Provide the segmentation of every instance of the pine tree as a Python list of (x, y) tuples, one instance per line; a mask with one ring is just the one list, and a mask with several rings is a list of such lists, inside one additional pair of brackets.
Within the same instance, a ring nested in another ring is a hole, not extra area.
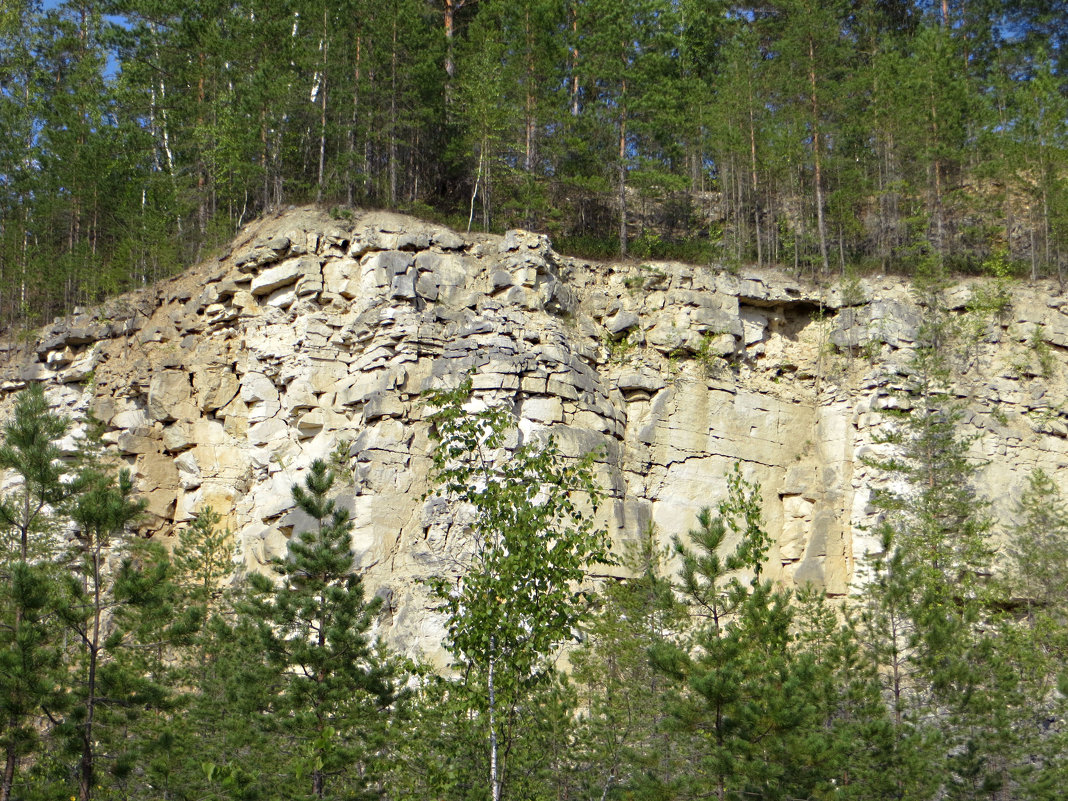
[[(792, 647), (794, 614), (789, 593), (760, 578), (770, 539), (763, 527), (758, 486), (744, 480), (738, 468), (728, 477), (728, 497), (718, 506), (718, 516), (703, 512), (690, 536), (696, 551), (677, 539), (675, 548), (682, 559), (681, 588), (697, 621), (691, 645), (685, 649), (664, 644), (656, 655), (659, 667), (683, 680), (686, 686), (670, 707), (675, 729), (693, 766), (681, 780), (686, 792), (696, 797), (735, 798), (756, 794), (766, 797), (805, 797), (829, 791), (834, 772), (820, 762), (827, 754), (812, 656)], [(736, 538), (736, 547), (722, 555), (728, 534)]]
[(572, 675), (577, 685), (580, 715), (576, 740), (578, 754), (569, 780), (581, 797), (611, 797), (624, 791), (639, 794), (651, 783), (668, 784), (684, 769), (684, 755), (678, 752), (665, 725), (669, 695), (676, 688), (669, 676), (654, 667), (650, 653), (661, 648), (684, 628), (685, 609), (674, 596), (671, 580), (660, 574), (665, 556), (654, 542), (655, 531), (650, 526), (639, 543), (625, 554), (621, 565), (630, 572), (630, 577), (606, 582), (595, 601), (595, 611), (583, 628), (585, 636), (581, 647), (571, 655)]
[[(75, 639), (70, 688), (70, 711), (60, 727), (60, 733), (68, 736), (79, 759), (76, 773), (78, 781), (77, 801), (91, 801), (98, 783), (98, 762), (108, 706), (121, 699), (121, 704), (139, 706), (159, 700), (158, 687), (125, 670), (121, 659), (114, 658), (128, 640), (115, 618), (128, 605), (139, 603), (141, 599), (127, 590), (129, 582), (139, 579), (140, 565), (123, 555), (128, 525), (142, 512), (145, 503), (133, 499), (133, 481), (126, 469), (116, 477), (102, 465), (91, 464), (78, 475), (70, 515), (77, 528), (67, 554), (71, 573), (65, 577), (63, 620)], [(122, 563), (117, 567), (110, 563), (118, 557)]]
[(62, 653), (56, 625), (55, 579), (48, 560), (57, 526), (52, 512), (67, 494), (62, 478), (63, 468), (55, 441), (67, 431), (69, 422), (51, 411), (40, 384), (33, 384), (17, 397), (12, 419), (3, 427), (3, 443), (0, 447), (0, 468), (12, 471), (22, 481), (19, 487), (0, 500), (0, 525), (4, 534), (2, 568), (4, 581), (0, 596), (0, 710), (4, 765), (0, 801), (10, 799), (20, 761), (34, 750), (38, 741), (38, 723), (44, 707), (56, 707), (60, 701), (62, 682), (59, 668)]
[(839, 98), (835, 90), (845, 69), (847, 52), (842, 37), (847, 10), (844, 2), (814, 2), (810, 0), (790, 0), (775, 4), (777, 15), (768, 21), (775, 37), (772, 47), (774, 51), (775, 86), (781, 94), (784, 112), (797, 118), (808, 153), (806, 169), (811, 165), (811, 185), (820, 266), (824, 274), (830, 270), (829, 237), (826, 217), (831, 171), (830, 166), (831, 150), (827, 144), (835, 138)]
[(1029, 476), (1027, 485), (1016, 504), (1013, 521), (1009, 527), (1009, 568), (1006, 577), (1006, 596), (1023, 602), (1023, 613), (1000, 627), (999, 642), (1014, 666), (1027, 695), (1016, 725), (1023, 742), (1024, 765), (1017, 766), (1021, 784), (1029, 798), (1052, 799), (1059, 793), (1068, 774), (1065, 746), (1066, 732), (1048, 725), (1050, 720), (1065, 719), (1068, 682), (1068, 591), (1064, 566), (1068, 561), (1068, 505), (1051, 477), (1039, 468)]
[[(142, 602), (122, 612), (118, 620), (137, 647), (122, 661), (142, 676), (176, 690), (144, 714), (131, 715), (128, 723), (131, 742), (125, 762), (129, 768), (116, 777), (117, 788), (132, 798), (153, 798), (208, 792), (211, 786), (203, 765), (227, 766), (233, 730), (249, 728), (245, 706), (229, 705), (218, 684), (220, 669), (226, 672), (228, 682), (249, 678), (237, 666), (255, 663), (263, 654), (258, 642), (243, 650), (249, 639), (234, 629), (230, 594), (218, 585), (232, 572), (231, 554), (232, 532), (220, 526), (220, 515), (205, 507), (180, 533), (171, 559), (162, 558), (152, 541), (137, 543), (142, 569), (131, 577), (125, 592)], [(230, 663), (222, 652), (240, 651), (240, 656)], [(252, 681), (269, 690), (270, 684), (257, 675)]]
[[(161, 793), (169, 789), (195, 797), (212, 798), (217, 797), (247, 800), (307, 797), (307, 773), (298, 779), (292, 738), (280, 730), (277, 706), (281, 681), (277, 667), (265, 659), (260, 621), (248, 615), (219, 615), (207, 619), (195, 645), (197, 663), (192, 666), (191, 692), (179, 714), (174, 716), (169, 730), (159, 740), (167, 748), (151, 765), (155, 788)], [(235, 591), (234, 603), (240, 608), (246, 600), (241, 585)], [(262, 754), (273, 754), (272, 760), (262, 760)]]
[(1007, 148), (1013, 163), (1011, 171), (1015, 182), (1032, 198), (1030, 220), (1032, 230), (1031, 257), (1031, 280), (1037, 278), (1038, 266), (1056, 265), (1058, 278), (1062, 276), (1065, 235), (1066, 185), (1063, 173), (1058, 166), (1063, 164), (1068, 148), (1068, 105), (1048, 58), (1041, 53), (1033, 77), (1028, 81), (1013, 85), (1014, 100), (1018, 110), (1018, 123), (1014, 128), (1013, 145)]
[(1005, 775), (1012, 758), (1012, 722), (1003, 712), (1018, 705), (1018, 687), (995, 641), (998, 602), (989, 577), (991, 570), (988, 504), (975, 494), (974, 477), (979, 465), (969, 455), (971, 440), (960, 433), (962, 409), (950, 392), (955, 329), (941, 296), (937, 272), (933, 279), (919, 284), (924, 317), (919, 330), (902, 405), (910, 408), (888, 412), (893, 423), (885, 442), (896, 447), (895, 457), (872, 463), (903, 480), (907, 489), (877, 493), (876, 501), (888, 512), (881, 529), (885, 553), (878, 558), (874, 581), (865, 589), (872, 605), (868, 618), (869, 636), (890, 684), (899, 744), (918, 747), (924, 752), (917, 770), (899, 771), (902, 781), (938, 777), (941, 787), (925, 789), (924, 795), (941, 791), (953, 797), (971, 798), (1005, 784)]
[(324, 461), (313, 462), (303, 485), (293, 485), (293, 496), (298, 508), (311, 518), (313, 527), (294, 536), (287, 555), (273, 565), (280, 581), (276, 587), (266, 575), (250, 575), (252, 595), (242, 612), (255, 624), (269, 667), (274, 670), (277, 695), (272, 704), (272, 722), (296, 750), (296, 775), (308, 777), (304, 792), (315, 798), (326, 798), (328, 784), (354, 793), (371, 781), (365, 770), (378, 747), (395, 693), (393, 665), (378, 652), (369, 632), (381, 602), (364, 600), (362, 579), (355, 573), (350, 539), (352, 526), (348, 511), (330, 496), (336, 476)]
[(188, 527), (179, 532), (173, 556), (175, 571), (185, 585), (192, 601), (203, 608), (203, 615), (207, 619), (220, 610), (223, 592), (221, 583), (233, 570), (234, 533), (231, 529), (219, 527), (223, 517), (209, 506), (199, 510)]

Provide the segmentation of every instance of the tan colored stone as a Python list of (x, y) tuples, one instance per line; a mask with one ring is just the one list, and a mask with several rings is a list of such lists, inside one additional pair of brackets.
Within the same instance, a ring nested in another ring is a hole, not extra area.
[(181, 420), (167, 426), (164, 430), (162, 440), (163, 448), (167, 453), (176, 454), (186, 450), (196, 444), (193, 436), (193, 426), (188, 420)]
[(212, 412), (224, 407), (237, 395), (239, 388), (237, 376), (229, 368), (209, 368), (196, 371), (193, 376), (193, 386), (196, 396), (196, 402), (199, 409), (203, 411)]
[(150, 418), (158, 421), (169, 422), (187, 415), (191, 391), (189, 374), (183, 370), (163, 370), (153, 375), (149, 385), (147, 405), (147, 412)]
[(543, 423), (554, 423), (563, 421), (563, 408), (561, 400), (556, 397), (540, 397), (538, 398), (531, 398), (524, 401), (520, 413), (521, 417)]
[[(644, 271), (641, 293), (623, 284), (638, 268), (590, 264), (555, 256), (542, 236), (516, 232), (499, 253), (500, 238), (480, 235), (469, 242), (391, 214), (361, 213), (348, 232), (310, 208), (251, 223), (234, 253), (137, 300), (139, 324), (128, 331), (70, 323), (42, 337), (28, 363), (5, 363), (3, 411), (25, 380), (45, 380), (53, 407), (74, 416), (91, 407), (110, 428), (103, 440), (137, 467), (138, 488), (151, 503), (150, 529), (186, 522), (205, 503), (226, 508), (247, 568), (266, 571), (269, 557), (285, 554), (286, 539), (278, 524), (292, 509), (291, 489), (315, 459), (328, 457), (347, 441), (351, 486), (343, 472), (338, 490), (353, 499), (353, 546), (369, 590), (391, 598), (381, 631), (390, 643), (441, 659), (442, 627), (421, 580), (462, 563), (469, 539), (464, 518), (425, 498), (430, 448), (428, 412), (419, 396), (428, 387), (452, 387), (471, 372), (479, 404), (502, 403), (520, 418), (509, 447), (554, 433), (567, 459), (596, 451), (598, 479), (609, 495), (596, 517), (620, 544), (635, 541), (654, 522), (662, 543), (693, 528), (698, 512), (726, 497), (726, 475), (736, 464), (761, 487), (766, 527), (775, 539), (767, 575), (842, 594), (864, 576), (865, 557), (879, 549), (871, 491), (892, 483), (864, 459), (894, 456), (884, 407), (907, 408), (897, 397), (921, 316), (904, 282), (875, 277), (864, 285), (865, 303), (842, 309), (839, 289), (810, 287), (774, 273), (749, 271), (740, 277), (666, 262)], [(1068, 417), (1056, 411), (1068, 391), (1068, 355), (1054, 347), (1051, 376), (1024, 362), (1035, 326), (1052, 346), (1068, 342), (1067, 306), (1053, 286), (1015, 287), (1011, 326), (989, 328), (970, 345), (974, 368), (956, 389), (968, 408), (966, 431), (983, 435), (973, 445), (983, 493), (1007, 510), (1034, 466), (1068, 477)], [(604, 348), (602, 336), (627, 335), (631, 349)], [(83, 362), (94, 370), (94, 381), (68, 385)], [(74, 432), (61, 443), (66, 454), (85, 447)], [(97, 327), (111, 338), (93, 342)]]
[(296, 424), (297, 431), (302, 438), (313, 436), (323, 429), (325, 422), (325, 413), (323, 409), (316, 408), (310, 410), (299, 418)]

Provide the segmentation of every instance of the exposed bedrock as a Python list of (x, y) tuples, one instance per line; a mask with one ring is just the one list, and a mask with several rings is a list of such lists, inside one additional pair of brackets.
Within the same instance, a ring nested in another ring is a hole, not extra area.
[[(4, 346), (3, 409), (28, 381), (44, 381), (54, 406), (80, 421), (63, 446), (76, 451), (90, 412), (105, 426), (104, 440), (130, 465), (149, 504), (144, 532), (167, 540), (203, 506), (211, 505), (235, 532), (240, 567), (260, 571), (303, 523), (289, 492), (313, 461), (341, 451), (353, 476), (342, 497), (354, 520), (353, 548), (369, 589), (386, 600), (379, 630), (394, 645), (440, 660), (442, 631), (421, 578), (459, 569), (466, 534), (448, 511), (426, 498), (429, 440), (420, 394), (429, 387), (453, 385), (469, 372), (481, 402), (509, 404), (519, 421), (517, 442), (550, 429), (568, 457), (598, 451), (597, 470), (608, 496), (597, 513), (618, 545), (639, 537), (651, 522), (664, 542), (694, 526), (696, 511), (724, 498), (727, 472), (735, 462), (762, 488), (766, 522), (774, 538), (770, 573), (788, 583), (814, 583), (830, 594), (847, 594), (873, 548), (871, 490), (888, 480), (862, 458), (885, 451), (878, 434), (892, 424), (880, 409), (904, 403), (899, 395), (922, 314), (905, 281), (889, 277), (815, 287), (773, 272), (729, 272), (677, 264), (597, 264), (559, 256), (542, 235), (513, 230), (504, 236), (463, 235), (403, 216), (372, 212), (341, 222), (312, 209), (297, 209), (246, 226), (229, 251), (182, 276), (51, 324), (34, 341)], [(1065, 299), (1052, 285), (1014, 287), (1011, 306), (1001, 313), (976, 311), (969, 300), (988, 285), (972, 280), (946, 294), (963, 332), (951, 356), (974, 454), (982, 462), (980, 489), (1006, 513), (1035, 466), (1057, 476), (1068, 461), (1068, 423), (1064, 403), (1068, 328)]]

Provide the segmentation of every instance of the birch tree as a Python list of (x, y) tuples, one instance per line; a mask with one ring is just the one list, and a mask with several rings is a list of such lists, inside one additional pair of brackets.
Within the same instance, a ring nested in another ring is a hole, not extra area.
[(460, 576), (441, 575), (430, 582), (447, 622), (447, 646), (460, 668), (470, 673), (482, 691), (479, 707), (473, 711), (483, 720), (489, 759), (488, 785), (493, 801), (505, 798), (509, 747), (518, 733), (511, 725), (514, 711), (532, 691), (554, 675), (551, 659), (561, 645), (572, 639), (583, 610), (581, 585), (590, 567), (609, 560), (607, 533), (597, 528), (582, 502), (586, 498), (595, 506), (601, 494), (594, 480), (592, 455), (568, 464), (552, 438), (520, 445), (509, 453), (504, 445), (515, 424), (510, 412), (500, 405), (473, 412), (467, 405), (471, 390), (470, 379), (455, 390), (433, 392), (429, 398), (435, 445), (431, 455), (435, 490), (468, 523), (472, 544), (468, 563)]

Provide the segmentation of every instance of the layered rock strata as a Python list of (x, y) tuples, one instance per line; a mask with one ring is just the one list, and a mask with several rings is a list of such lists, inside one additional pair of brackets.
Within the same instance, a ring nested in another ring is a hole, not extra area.
[[(54, 406), (79, 421), (62, 447), (77, 452), (90, 413), (104, 426), (104, 440), (132, 469), (149, 505), (143, 532), (167, 540), (202, 507), (211, 505), (235, 532), (239, 567), (261, 571), (304, 523), (289, 492), (313, 460), (337, 454), (351, 466), (352, 481), (341, 494), (354, 519), (353, 547), (369, 588), (386, 600), (379, 630), (395, 645), (440, 660), (442, 631), (421, 578), (456, 570), (466, 534), (447, 508), (426, 497), (430, 442), (421, 392), (472, 376), (479, 403), (507, 403), (519, 421), (516, 442), (551, 431), (569, 458), (594, 451), (607, 499), (596, 513), (618, 545), (637, 539), (652, 524), (664, 542), (692, 527), (697, 511), (724, 498), (727, 471), (739, 462), (746, 477), (761, 484), (767, 526), (773, 535), (772, 574), (787, 583), (820, 585), (828, 594), (847, 594), (874, 547), (872, 490), (890, 480), (864, 458), (887, 453), (880, 435), (893, 423), (880, 410), (907, 403), (900, 395), (923, 311), (901, 279), (879, 278), (820, 287), (775, 274), (673, 264), (596, 264), (557, 255), (544, 236), (514, 230), (503, 237), (465, 235), (397, 215), (370, 212), (342, 222), (307, 208), (251, 223), (228, 251), (182, 276), (55, 322), (31, 342), (3, 345), (2, 407), (29, 381), (42, 381)], [(1051, 286), (1000, 288), (974, 280), (952, 288), (945, 296), (960, 331), (951, 358), (983, 489), (1005, 512), (1035, 466), (1054, 474), (1068, 463), (1068, 418), (1064, 410), (1068, 313), (1065, 297)]]

